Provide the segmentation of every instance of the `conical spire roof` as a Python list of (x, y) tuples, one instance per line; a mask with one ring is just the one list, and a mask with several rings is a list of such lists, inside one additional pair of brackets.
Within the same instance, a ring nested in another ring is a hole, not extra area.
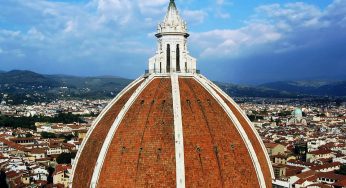
[(175, 3), (174, 0), (171, 0), (169, 4), (168, 10), (166, 15), (165, 20), (168, 19), (175, 19), (173, 18), (181, 19), (181, 17), (180, 17)]
[(186, 34), (187, 32), (187, 25), (186, 23), (181, 17), (174, 1), (175, 0), (170, 0), (170, 1), (166, 15), (163, 22), (158, 26), (158, 33), (181, 33)]
[(176, 10), (176, 6), (174, 0), (170, 0), (169, 9), (171, 8), (175, 8)]

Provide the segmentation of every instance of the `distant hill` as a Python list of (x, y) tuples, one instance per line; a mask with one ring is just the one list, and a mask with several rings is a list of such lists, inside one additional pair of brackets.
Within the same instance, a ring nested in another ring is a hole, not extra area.
[(291, 93), (310, 95), (319, 96), (346, 96), (346, 81), (289, 81), (285, 82), (276, 82), (264, 84), (260, 85), (260, 87), (266, 88), (283, 91)]
[(93, 90), (104, 90), (109, 91), (116, 90), (120, 90), (127, 86), (131, 81), (130, 79), (126, 79), (124, 78), (107, 76), (93, 77), (79, 77), (73, 76), (53, 75), (48, 75), (47, 77), (52, 79), (55, 81), (60, 83), (62, 87), (81, 88), (87, 88)]
[(268, 98), (266, 97), (275, 98), (293, 98), (300, 97), (298, 96), (300, 95), (287, 92), (269, 88), (261, 87), (256, 87), (241, 85), (231, 84), (225, 83), (215, 82), (218, 86), (228, 94), (233, 97), (263, 97)]
[(43, 75), (28, 71), (13, 70), (13, 71), (6, 72), (0, 73), (0, 84), (6, 84), (10, 86), (22, 87), (41, 86), (54, 87), (59, 86), (59, 83)]
[[(112, 76), (88, 77), (83, 77), (63, 75), (44, 75), (29, 71), (13, 70), (15, 71), (4, 72), (0, 72), (0, 103), (4, 94), (9, 95), (3, 99), (16, 104), (26, 102), (45, 102), (60, 99), (93, 99), (112, 98), (131, 82), (132, 80), (124, 78)], [(216, 82), (216, 83), (232, 97), (259, 97), (282, 98), (286, 98), (312, 96), (346, 96), (346, 81), (342, 82), (318, 81), (293, 81), (289, 82), (277, 82), (264, 84), (257, 86), (250, 86)]]
[[(0, 93), (8, 94), (9, 95), (7, 99), (16, 104), (24, 101), (29, 102), (42, 102), (51, 101), (57, 99), (93, 99), (112, 98), (132, 81), (129, 79), (109, 76), (93, 77), (82, 77), (62, 75), (44, 75), (29, 71), (14, 70), (14, 71), (0, 73)], [(0, 102), (2, 96), (0, 94)]]

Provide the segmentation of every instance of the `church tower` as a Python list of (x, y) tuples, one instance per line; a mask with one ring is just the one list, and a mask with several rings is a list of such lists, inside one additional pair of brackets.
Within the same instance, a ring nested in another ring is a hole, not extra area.
[(170, 0), (169, 6), (165, 17), (162, 23), (158, 24), (157, 32), (156, 36), (158, 40), (156, 55), (149, 60), (149, 73), (170, 73), (174, 72), (183, 73), (196, 73), (196, 59), (190, 56), (188, 50), (187, 41), (189, 36), (188, 31), (187, 24), (180, 16), (175, 3), (174, 0)]

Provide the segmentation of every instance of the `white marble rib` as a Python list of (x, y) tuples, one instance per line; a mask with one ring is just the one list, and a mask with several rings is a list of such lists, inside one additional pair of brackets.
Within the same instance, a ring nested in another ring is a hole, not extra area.
[(72, 184), (74, 176), (74, 173), (78, 164), (79, 159), (85, 145), (93, 131), (98, 124), (99, 122), (113, 105), (129, 90), (132, 88), (141, 81), (143, 80), (143, 76), (140, 77), (131, 83), (120, 92), (108, 105), (104, 108), (100, 114), (94, 121), (92, 127), (88, 130), (87, 134), (82, 143), (81, 146), (78, 151), (72, 167), (72, 172), (69, 184), (69, 187), (72, 188)]
[(101, 150), (97, 160), (94, 172), (92, 178), (90, 186), (92, 188), (96, 188), (103, 165), (106, 156), (110, 145), (117, 130), (117, 129), (127, 112), (140, 94), (154, 78), (155, 74), (152, 74), (138, 87), (134, 93), (126, 103), (122, 109), (119, 113), (109, 132), (108, 133)]
[(270, 172), (273, 180), (275, 177), (273, 169), (271, 165), (270, 159), (264, 144), (261, 140), (261, 138), (257, 131), (243, 110), (237, 105), (235, 101), (222, 90), (215, 84), (202, 75), (199, 75), (203, 78), (209, 83), (209, 85), (217, 91), (230, 102), (231, 102), (231, 104), (235, 106), (238, 111), (242, 114), (247, 122), (250, 126), (252, 130), (255, 134), (257, 139), (260, 143), (262, 149), (265, 155), (268, 166), (270, 168)]
[(195, 80), (199, 82), (214, 98), (221, 106), (227, 114), (234, 124), (242, 138), (247, 148), (251, 158), (254, 166), (256, 170), (256, 174), (261, 188), (266, 188), (266, 186), (263, 173), (254, 149), (245, 131), (238, 120), (237, 119), (228, 106), (216, 92), (211, 87), (206, 80), (198, 76), (194, 76)]
[(176, 170), (176, 187), (179, 188), (185, 188), (185, 173), (184, 152), (183, 131), (182, 120), (181, 107), (180, 92), (178, 76), (177, 74), (171, 74), (172, 92), (173, 104), (174, 120), (175, 142), (175, 148)]

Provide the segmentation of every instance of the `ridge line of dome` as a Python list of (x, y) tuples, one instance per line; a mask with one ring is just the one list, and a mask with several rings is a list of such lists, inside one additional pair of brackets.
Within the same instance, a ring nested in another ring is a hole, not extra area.
[(202, 77), (198, 76), (194, 76), (194, 79), (199, 83), (209, 92), (211, 96), (213, 96), (226, 113), (234, 124), (240, 135), (247, 149), (250, 154), (251, 159), (255, 168), (256, 174), (261, 188), (266, 188), (266, 184), (265, 182), (263, 173), (254, 149), (245, 131), (238, 120), (237, 119), (222, 99), (208, 84), (206, 80), (208, 80)]
[(101, 150), (98, 158), (96, 164), (92, 177), (90, 185), (91, 188), (96, 188), (98, 183), (99, 177), (100, 174), (103, 167), (104, 161), (106, 157), (108, 149), (113, 139), (118, 127), (122, 121), (122, 120), (133, 103), (139, 96), (148, 85), (155, 79), (155, 75), (149, 75), (151, 76), (147, 77), (145, 81), (139, 86), (126, 103), (123, 108), (119, 113), (114, 122), (106, 137)]

